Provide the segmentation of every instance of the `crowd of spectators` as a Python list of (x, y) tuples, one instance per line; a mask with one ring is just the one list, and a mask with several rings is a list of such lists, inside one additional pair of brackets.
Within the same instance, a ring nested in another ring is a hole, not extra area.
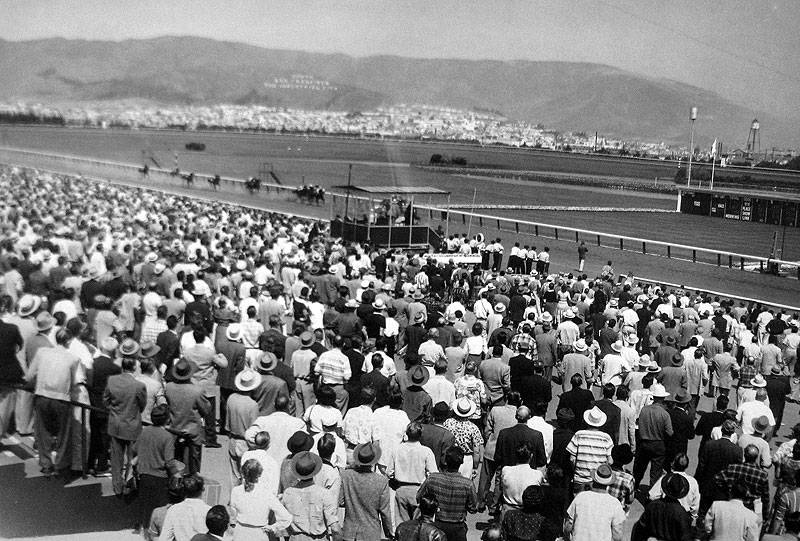
[[(516, 260), (507, 268), (499, 238), (488, 251), (482, 239), (450, 239), (449, 251), (489, 252), (480, 265), (438, 263), (424, 254), (346, 243), (327, 234), (326, 224), (237, 206), (4, 166), (0, 171), (0, 433), (34, 434), (42, 474), (71, 478), (87, 464), (94, 476), (111, 476), (114, 493), (139, 508), (137, 527), (148, 539), (195, 541), (228, 535), (235, 539), (467, 539), (467, 514), (490, 513), (484, 539), (527, 540), (621, 541), (627, 512), (637, 496), (645, 506), (631, 539), (758, 539), (760, 534), (797, 533), (800, 526), (800, 428), (776, 450), (770, 444), (797, 376), (798, 316), (695, 293), (616, 279), (608, 267), (600, 277), (548, 273), (548, 266)], [(205, 450), (225, 446), (232, 488), (228, 499), (213, 494), (202, 475)], [(688, 440), (701, 437), (698, 457), (688, 457)], [(81, 425), (80, 405), (90, 406), (90, 424)], [(767, 471), (774, 466), (777, 489), (771, 494)], [(714, 411), (702, 411), (703, 396), (713, 397)]]

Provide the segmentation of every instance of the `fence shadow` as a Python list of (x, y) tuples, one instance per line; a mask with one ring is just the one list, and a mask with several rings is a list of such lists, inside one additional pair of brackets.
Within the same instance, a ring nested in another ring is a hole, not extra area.
[(104, 497), (100, 484), (68, 486), (61, 479), (40, 477), (26, 478), (24, 464), (0, 466), (0, 538), (37, 537), (104, 531), (114, 531), (132, 528), (135, 519), (136, 503), (127, 504), (114, 496)]

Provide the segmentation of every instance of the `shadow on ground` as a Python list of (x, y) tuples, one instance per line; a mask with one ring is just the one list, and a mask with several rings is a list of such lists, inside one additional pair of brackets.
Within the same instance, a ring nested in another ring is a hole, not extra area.
[(103, 497), (100, 484), (73, 486), (65, 485), (62, 479), (39, 477), (26, 478), (23, 464), (0, 466), (0, 538), (37, 537), (104, 531), (115, 531), (132, 527), (135, 518), (136, 503), (128, 504), (114, 497)]

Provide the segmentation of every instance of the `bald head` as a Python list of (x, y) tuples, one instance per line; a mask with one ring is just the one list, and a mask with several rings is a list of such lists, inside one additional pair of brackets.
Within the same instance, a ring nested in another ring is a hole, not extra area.
[(759, 458), (760, 454), (759, 448), (752, 444), (747, 446), (744, 450), (744, 459), (745, 463), (751, 464), (755, 464)]
[(527, 422), (531, 416), (531, 412), (529, 408), (525, 406), (522, 406), (517, 409), (516, 414), (516, 420), (521, 423)]

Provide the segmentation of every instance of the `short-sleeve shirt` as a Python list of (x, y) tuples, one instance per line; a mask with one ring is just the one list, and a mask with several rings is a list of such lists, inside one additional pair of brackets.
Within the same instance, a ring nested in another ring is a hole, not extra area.
[(456, 445), (467, 455), (471, 455), (477, 446), (482, 446), (484, 441), (479, 429), (471, 422), (467, 420), (450, 418), (443, 423), (443, 427), (453, 433)]

